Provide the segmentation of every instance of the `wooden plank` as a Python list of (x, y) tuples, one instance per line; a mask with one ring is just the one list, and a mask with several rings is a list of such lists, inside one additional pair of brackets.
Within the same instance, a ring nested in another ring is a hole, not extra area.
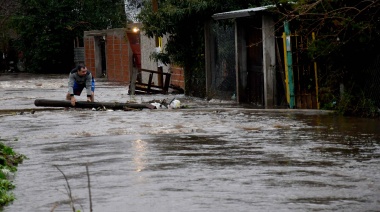
[(132, 71), (132, 75), (131, 79), (130, 86), (129, 85), (130, 90), (129, 94), (131, 95), (135, 95), (136, 80), (137, 80), (138, 69), (135, 67), (133, 67)]
[(301, 94), (297, 94), (296, 97), (296, 108), (298, 108), (298, 109), (302, 107)]
[(150, 72), (149, 77), (148, 85), (147, 90), (148, 88), (147, 93), (150, 93), (151, 87), (152, 85), (153, 73), (151, 73)]
[(277, 91), (276, 86), (276, 71), (275, 69), (276, 65), (276, 61), (275, 36), (273, 36), (275, 33), (274, 25), (275, 25), (272, 17), (264, 14), (262, 16), (262, 47), (264, 50), (262, 53), (263, 66), (264, 88), (264, 102), (265, 108), (274, 108), (277, 102), (276, 99), (276, 95)]
[(167, 75), (171, 75), (171, 73), (161, 73), (157, 71), (145, 69), (140, 69), (140, 71), (144, 72), (148, 72), (153, 73)]
[(205, 65), (206, 89), (206, 93), (210, 93), (212, 89), (212, 74), (214, 69), (215, 63), (215, 58), (212, 53), (215, 49), (215, 37), (212, 32), (212, 19), (208, 19), (207, 21), (206, 19), (204, 26), (205, 46)]
[(169, 88), (171, 75), (166, 75), (165, 77), (165, 81), (164, 85), (163, 90), (165, 94), (169, 92), (168, 91)]
[(307, 109), (313, 109), (312, 101), (312, 97), (311, 94), (307, 94)]
[(308, 105), (307, 101), (308, 95), (305, 93), (303, 93), (302, 96), (302, 109), (308, 109)]
[(312, 108), (315, 109), (319, 109), (317, 104), (317, 100), (316, 96), (312, 94)]
[(162, 92), (162, 90), (154, 89), (150, 88), (149, 90), (147, 87), (140, 87), (136, 86), (135, 93), (139, 93), (143, 92), (147, 94), (149, 93), (152, 94), (152, 93), (155, 94), (161, 94)]
[(159, 86), (153, 84), (143, 83), (138, 83), (137, 81), (135, 87), (137, 88), (142, 87), (146, 87), (150, 86), (152, 88), (157, 88), (161, 90), (163, 89)]
[(155, 109), (155, 106), (148, 104), (127, 103), (120, 103), (116, 102), (112, 103), (108, 102), (95, 102), (77, 101), (75, 106), (72, 106), (70, 101), (66, 100), (56, 100), (40, 99), (36, 99), (34, 103), (36, 105), (34, 106), (51, 107), (65, 107), (86, 108), (93, 108), (104, 107), (108, 109), (116, 109), (114, 110), (128, 108), (142, 109), (146, 108), (151, 109)]

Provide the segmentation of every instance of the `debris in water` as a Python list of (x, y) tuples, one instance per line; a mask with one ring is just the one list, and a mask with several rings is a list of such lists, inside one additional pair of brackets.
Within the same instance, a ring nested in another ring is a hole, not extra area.
[(181, 107), (180, 102), (180, 101), (174, 98), (170, 103), (169, 106), (170, 109), (176, 109)]

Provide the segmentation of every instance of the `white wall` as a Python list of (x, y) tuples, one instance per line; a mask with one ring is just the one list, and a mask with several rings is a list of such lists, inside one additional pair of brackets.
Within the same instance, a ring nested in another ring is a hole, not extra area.
[[(152, 59), (150, 59), (151, 54), (155, 51), (155, 42), (154, 38), (149, 38), (143, 34), (145, 33), (141, 31), (140, 36), (141, 56), (141, 68), (144, 69), (152, 70), (157, 71), (158, 64)], [(143, 73), (142, 78), (143, 82), (148, 82), (149, 74), (144, 72)], [(169, 70), (169, 66), (163, 66), (163, 72), (168, 74)], [(158, 84), (157, 75), (154, 75), (153, 81), (156, 85)], [(167, 42), (167, 37), (163, 37), (162, 42), (163, 47)]]

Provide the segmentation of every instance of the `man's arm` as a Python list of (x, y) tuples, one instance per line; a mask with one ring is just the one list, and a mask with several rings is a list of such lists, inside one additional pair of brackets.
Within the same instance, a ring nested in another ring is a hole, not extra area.
[(68, 87), (68, 93), (73, 96), (74, 95), (74, 91), (73, 89), (75, 81), (74, 74), (70, 74), (69, 76)]
[(75, 73), (71, 73), (69, 74), (68, 89), (68, 93), (67, 98), (70, 98), (67, 100), (70, 100), (73, 107), (74, 105), (75, 107), (76, 100), (74, 94), (74, 89), (73, 89), (75, 81), (74, 74)]
[(91, 92), (92, 80), (92, 75), (89, 71), (88, 74), (86, 76), (86, 87), (87, 97), (91, 97), (92, 91)]

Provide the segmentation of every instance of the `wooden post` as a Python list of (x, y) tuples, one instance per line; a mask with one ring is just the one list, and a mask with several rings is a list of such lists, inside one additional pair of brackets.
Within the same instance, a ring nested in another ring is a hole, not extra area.
[[(319, 95), (319, 91), (318, 80), (317, 65), (316, 61), (314, 61), (314, 67), (315, 81), (316, 97), (317, 105), (317, 109), (320, 109), (319, 98), (318, 99)], [(315, 34), (316, 33), (312, 32), (312, 38), (314, 42), (315, 40)]]
[(247, 40), (245, 35), (246, 31), (245, 32), (244, 24), (240, 22), (242, 21), (236, 20), (235, 23), (235, 50), (236, 66), (235, 64), (236, 70), (236, 93), (237, 101), (238, 103), (242, 102), (246, 102), (249, 101), (249, 93), (247, 89), (249, 85), (248, 84), (248, 77), (247, 73), (248, 69), (247, 64), (248, 64), (247, 59), (248, 59), (247, 54)]
[(285, 88), (286, 94), (286, 99), (289, 106), (290, 102), (290, 97), (289, 86), (288, 67), (287, 57), (286, 44), (286, 36), (285, 31), (282, 36), (283, 40), (283, 44), (284, 58), (284, 64), (285, 76), (285, 80), (286, 90)]
[(276, 75), (275, 68), (276, 64), (275, 55), (275, 49), (274, 22), (271, 16), (263, 15), (262, 18), (262, 29), (263, 51), (263, 57), (264, 91), (264, 96), (265, 108), (273, 108), (276, 104)]
[(294, 88), (293, 71), (293, 67), (291, 45), (291, 39), (290, 34), (291, 34), (288, 21), (285, 21), (284, 24), (285, 33), (286, 37), (286, 46), (288, 70), (288, 75), (289, 93), (290, 97), (289, 108), (292, 109), (295, 107), (295, 99)]
[(170, 84), (171, 74), (167, 74), (165, 77), (165, 82), (163, 88), (163, 93), (167, 94), (169, 89)]
[(147, 93), (150, 93), (151, 92), (151, 88), (153, 77), (153, 73), (151, 73), (150, 72), (149, 77), (147, 88)]
[(204, 28), (205, 44), (205, 54), (206, 84), (206, 92), (207, 94), (211, 93), (214, 88), (210, 87), (212, 86), (212, 75), (215, 65), (215, 57), (213, 57), (213, 54), (215, 50), (215, 37), (212, 33), (212, 20), (210, 19), (205, 22)]
[(136, 85), (137, 76), (138, 72), (138, 68), (137, 67), (133, 67), (132, 69), (132, 73), (129, 89), (129, 95), (135, 95)]

